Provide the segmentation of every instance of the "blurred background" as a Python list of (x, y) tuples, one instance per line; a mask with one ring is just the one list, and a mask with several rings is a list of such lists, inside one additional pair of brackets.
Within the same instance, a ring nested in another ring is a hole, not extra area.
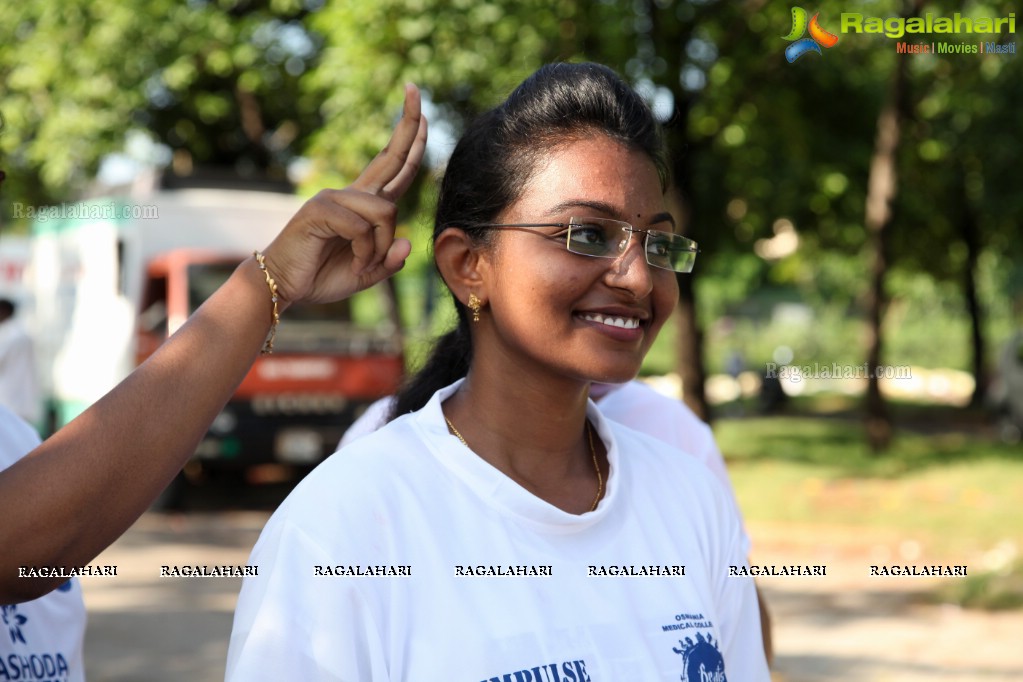
[[(36, 342), (38, 406), (29, 416), (45, 434), (83, 410), (154, 349), (251, 249), (264, 246), (307, 195), (351, 182), (386, 140), (400, 110), (403, 82), (420, 85), (431, 125), (427, 165), (402, 207), (400, 230), (413, 241), (413, 255), (395, 279), (340, 306), (289, 311), (280, 325), (279, 352), (258, 362), (174, 486), (128, 535), (99, 560), (126, 566), (123, 580), (83, 579), (92, 620), (86, 654), (92, 679), (220, 679), (237, 583), (155, 579), (160, 563), (243, 563), (263, 520), (297, 479), (331, 453), (348, 423), (422, 361), (431, 340), (453, 323), (453, 310), (432, 268), (428, 242), (437, 178), (465, 120), (497, 103), (541, 63), (593, 59), (618, 69), (650, 102), (667, 133), (673, 177), (669, 200), (683, 230), (702, 249), (694, 274), (680, 276), (681, 303), (644, 365), (644, 379), (688, 404), (715, 427), (753, 540), (753, 562), (828, 564), (828, 579), (761, 579), (775, 619), (776, 680), (1023, 680), (1023, 658), (1014, 644), (1023, 628), (1023, 445), (1023, 198), (1018, 171), (1023, 139), (1023, 75), (1013, 1), (820, 3), (803, 6), (838, 43), (818, 39), (790, 63), (786, 49), (805, 39), (790, 2), (644, 0), (269, 0), (235, 1), (1, 0), (0, 13), (0, 295), (18, 303), (17, 317)], [(901, 36), (843, 31), (847, 12), (885, 19), (927, 16), (1004, 19), (1000, 31)], [(870, 579), (871, 564), (968, 564), (968, 579)], [(900, 54), (899, 43), (985, 47), (983, 53)]]

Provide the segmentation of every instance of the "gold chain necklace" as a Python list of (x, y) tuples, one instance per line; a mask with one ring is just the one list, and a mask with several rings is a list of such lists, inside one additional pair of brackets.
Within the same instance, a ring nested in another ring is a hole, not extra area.
[[(589, 448), (598, 480), (598, 487), (597, 494), (589, 511), (595, 510), (604, 492), (603, 477), (599, 466), (593, 439), (592, 426), (587, 419), (587, 432)], [(445, 421), (452, 434), (456, 436), (461, 443), (466, 447), (470, 449), (466, 441), (450, 420), (445, 415)]]

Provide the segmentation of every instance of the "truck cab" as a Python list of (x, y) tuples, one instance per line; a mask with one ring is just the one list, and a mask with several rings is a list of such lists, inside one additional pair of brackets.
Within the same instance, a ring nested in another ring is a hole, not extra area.
[[(301, 197), (281, 192), (188, 187), (148, 191), (136, 196), (100, 197), (43, 211), (33, 223), (28, 245), (23, 290), (29, 326), (34, 336), (47, 434), (69, 422), (146, 360), (230, 274), (255, 249), (267, 246), (303, 204)], [(396, 391), (403, 369), (402, 341), (393, 286), (389, 280), (336, 304), (291, 306), (282, 316), (272, 355), (259, 357), (198, 448), (187, 472), (220, 469), (251, 472), (261, 464), (288, 465), (308, 469), (333, 452), (342, 433), (371, 401)]]
[[(394, 308), (385, 286), (360, 293), (363, 298), (326, 304), (292, 305), (282, 316), (272, 355), (260, 355), (199, 446), (190, 467), (208, 469), (231, 469), (241, 471), (257, 465), (275, 463), (310, 469), (334, 451), (343, 432), (372, 401), (396, 391), (404, 368), (398, 329), (384, 312)], [(144, 362), (230, 275), (248, 255), (184, 248), (164, 252), (147, 262), (136, 328), (136, 364)]]

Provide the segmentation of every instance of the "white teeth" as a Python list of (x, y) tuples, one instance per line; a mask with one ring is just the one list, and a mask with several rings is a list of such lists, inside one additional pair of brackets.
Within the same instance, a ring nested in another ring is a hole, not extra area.
[(639, 327), (639, 320), (635, 318), (629, 318), (605, 316), (597, 313), (586, 313), (581, 315), (582, 319), (620, 328), (627, 329), (634, 329)]

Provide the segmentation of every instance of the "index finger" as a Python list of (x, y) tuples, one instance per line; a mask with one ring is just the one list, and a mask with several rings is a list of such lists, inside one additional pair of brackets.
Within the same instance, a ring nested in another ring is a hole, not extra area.
[(351, 186), (360, 190), (379, 195), (382, 189), (396, 177), (404, 167), (415, 142), (421, 126), (421, 97), (418, 88), (410, 83), (405, 86), (405, 97), (403, 113), (388, 143), (367, 166)]
[(418, 172), (425, 153), (428, 123), (426, 116), (420, 116), (420, 127), (411, 149), (402, 168), (396, 176), (381, 189), (380, 196), (395, 201), (405, 193)]

